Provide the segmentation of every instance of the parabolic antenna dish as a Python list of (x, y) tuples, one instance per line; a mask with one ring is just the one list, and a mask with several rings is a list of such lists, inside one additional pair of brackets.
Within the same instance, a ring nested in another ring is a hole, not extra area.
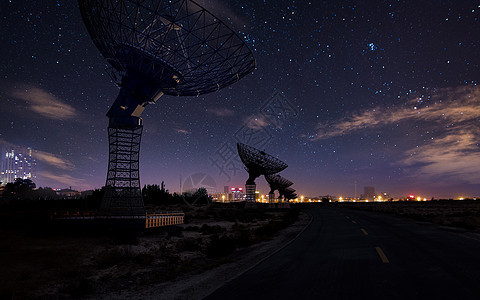
[(281, 195), (285, 196), (286, 199), (293, 199), (297, 198), (297, 194), (295, 193), (295, 189), (288, 187), (284, 189), (280, 189), (279, 191)]
[(292, 199), (298, 198), (298, 195), (295, 193), (291, 193), (293, 194), (287, 194), (286, 193), (285, 198), (289, 200)]
[(95, 44), (106, 59), (115, 69), (123, 73), (122, 85), (128, 84), (126, 78), (141, 76), (149, 85), (168, 95), (183, 96), (198, 95), (216, 91), (237, 81), (254, 70), (256, 64), (252, 52), (238, 35), (222, 22), (204, 8), (190, 0), (79, 0), (79, 5), (84, 22)]
[(268, 183), (272, 189), (273, 190), (277, 189), (286, 188), (294, 184), (293, 183), (293, 182), (277, 174), (278, 175), (265, 175), (265, 178)]
[(277, 173), (283, 170), (289, 166), (280, 160), (260, 150), (250, 146), (241, 143), (237, 143), (237, 147), (238, 153), (248, 172), (250, 176), (249, 181), (252, 177), (253, 179), (262, 175), (268, 175)]
[(93, 41), (110, 65), (117, 71), (114, 79), (120, 87), (120, 92), (108, 112), (109, 160), (105, 190), (100, 209), (106, 215), (124, 215), (145, 216), (145, 210), (141, 194), (139, 172), (140, 143), (143, 129), (143, 122), (141, 115), (147, 105), (156, 102), (163, 94), (179, 96), (192, 96), (216, 91), (241, 79), (255, 68), (255, 59), (245, 43), (227, 26), (204, 8), (190, 0), (78, 0), (83, 20)]

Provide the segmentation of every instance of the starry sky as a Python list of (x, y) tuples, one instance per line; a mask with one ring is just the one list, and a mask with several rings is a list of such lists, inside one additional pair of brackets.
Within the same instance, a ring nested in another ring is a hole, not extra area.
[[(374, 186), (377, 192), (386, 192), (399, 197), (411, 194), (433, 197), (479, 196), (480, 134), (480, 1), (340, 1), (270, 1), (200, 0), (198, 2), (234, 28), (250, 47), (257, 61), (257, 69), (238, 82), (217, 92), (197, 97), (178, 97), (164, 96), (154, 105), (148, 105), (142, 116), (144, 121), (140, 168), (142, 185), (165, 181), (168, 190), (177, 191), (194, 177), (193, 186), (207, 185), (210, 190), (223, 191), (223, 186), (242, 186), (248, 177), (236, 155), (235, 142), (244, 142), (274, 155), (290, 166), (280, 174), (293, 181), (299, 195), (317, 196), (322, 195), (354, 196), (356, 184), (358, 197), (365, 186)], [(0, 141), (4, 144), (22, 145), (34, 148), (37, 161), (37, 186), (82, 189), (98, 188), (105, 184), (108, 156), (107, 119), (106, 113), (119, 91), (105, 70), (108, 65), (92, 42), (82, 21), (76, 1), (30, 0), (5, 0), (0, 3)], [(264, 178), (258, 178), (257, 185), (262, 192), (268, 192)], [(271, 110), (276, 110), (277, 118), (271, 118)]]

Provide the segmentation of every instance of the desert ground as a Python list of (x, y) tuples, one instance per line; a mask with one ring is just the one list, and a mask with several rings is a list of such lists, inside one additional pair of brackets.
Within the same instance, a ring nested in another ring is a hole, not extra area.
[[(273, 251), (295, 235), (287, 230), (294, 223), (307, 218), (305, 214), (300, 215), (299, 208), (273, 210), (262, 207), (252, 210), (246, 210), (237, 205), (210, 204), (196, 207), (190, 206), (167, 207), (171, 210), (180, 210), (185, 212), (185, 224), (151, 229), (147, 230), (141, 234), (133, 234), (122, 231), (103, 231), (91, 226), (80, 226), (55, 222), (46, 218), (46, 211), (13, 207), (4, 204), (1, 208), (0, 253), (0, 263), (2, 270), (0, 277), (0, 298), (70, 298), (85, 297), (102, 298), (115, 293), (127, 295), (140, 290), (146, 290), (163, 283), (178, 280), (182, 281), (178, 289), (188, 284), (188, 278), (208, 272), (228, 263), (234, 263), (261, 245), (263, 256)], [(166, 207), (149, 207), (154, 210), (165, 210)], [(245, 267), (254, 262), (243, 262)], [(175, 294), (176, 290), (169, 290), (170, 294)], [(222, 281), (217, 278), (214, 285)]]

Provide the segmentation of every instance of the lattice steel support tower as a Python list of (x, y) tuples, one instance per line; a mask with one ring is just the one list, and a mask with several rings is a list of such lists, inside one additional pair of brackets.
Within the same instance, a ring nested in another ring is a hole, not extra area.
[(101, 213), (108, 215), (137, 216), (146, 215), (141, 195), (138, 165), (141, 135), (143, 126), (140, 116), (147, 105), (155, 103), (164, 94), (174, 96), (196, 96), (217, 91), (236, 82), (254, 70), (256, 63), (251, 51), (242, 39), (230, 28), (216, 17), (194, 1), (186, 0), (78, 0), (83, 20), (94, 43), (111, 66), (112, 78), (121, 88), (118, 96), (107, 114), (109, 118), (109, 164), (104, 198), (101, 205)]
[(269, 194), (269, 208), (275, 208), (275, 193), (271, 191)]
[(108, 128), (109, 140), (109, 162), (106, 183), (106, 188), (104, 198), (101, 204), (101, 210), (103, 214), (114, 215), (145, 215), (145, 211), (140, 188), (139, 167), (139, 158), (141, 137), (143, 126), (137, 126), (121, 128), (117, 126)]
[(256, 202), (256, 184), (254, 183), (252, 184), (247, 184), (245, 185), (246, 195), (246, 201), (249, 202), (253, 203)]
[(109, 120), (108, 132), (109, 136), (109, 162), (104, 197), (101, 204), (101, 214), (109, 215), (136, 216), (145, 216), (145, 210), (142, 198), (139, 174), (139, 165), (140, 145), (143, 128), (143, 122), (140, 116), (148, 104), (156, 102), (162, 95), (157, 86), (153, 85), (148, 77), (134, 69), (130, 69), (123, 76), (120, 85), (120, 92), (115, 101), (107, 113)]

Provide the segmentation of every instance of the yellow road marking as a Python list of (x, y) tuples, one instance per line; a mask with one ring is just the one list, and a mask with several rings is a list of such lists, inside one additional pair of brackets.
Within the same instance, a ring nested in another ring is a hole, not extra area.
[(379, 247), (375, 247), (375, 248), (383, 263), (389, 263), (389, 261), (382, 249)]
[(361, 232), (362, 231), (364, 235), (368, 235), (367, 231), (365, 229), (361, 228)]
[(351, 220), (352, 223), (357, 224), (357, 222), (353, 220)]
[(348, 216), (344, 216), (348, 219), (350, 219), (350, 217)]

